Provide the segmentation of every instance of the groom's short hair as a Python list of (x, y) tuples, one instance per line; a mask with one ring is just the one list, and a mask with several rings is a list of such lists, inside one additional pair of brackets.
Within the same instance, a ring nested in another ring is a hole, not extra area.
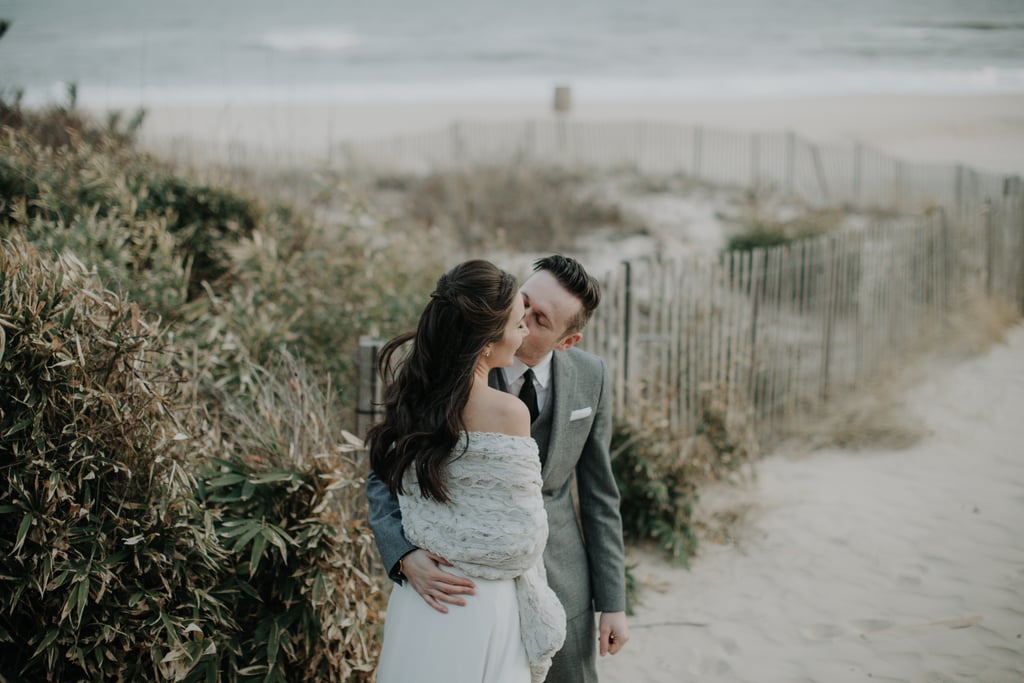
[(601, 294), (599, 282), (585, 270), (579, 262), (570, 257), (556, 254), (536, 260), (533, 265), (534, 272), (549, 271), (563, 287), (581, 302), (581, 309), (569, 322), (566, 334), (576, 333), (583, 329), (600, 302)]

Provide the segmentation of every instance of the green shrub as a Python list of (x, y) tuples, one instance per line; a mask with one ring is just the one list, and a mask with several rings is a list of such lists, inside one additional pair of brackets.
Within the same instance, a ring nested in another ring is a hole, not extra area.
[(180, 251), (191, 259), (192, 280), (191, 289), (193, 296), (199, 295), (203, 282), (215, 283), (227, 273), (230, 267), (229, 246), (250, 235), (262, 219), (264, 211), (254, 199), (233, 191), (186, 179), (169, 171), (159, 173), (143, 172), (133, 193), (139, 197), (139, 211), (144, 214), (166, 218), (169, 231), (175, 236)]
[(731, 251), (737, 250), (742, 251), (750, 251), (760, 248), (768, 248), (788, 243), (796, 239), (802, 238), (802, 236), (790, 236), (782, 227), (776, 226), (771, 227), (760, 225), (746, 232), (728, 237), (726, 250)]
[(252, 366), (253, 391), (243, 395), (221, 394), (212, 414), (204, 410), (203, 428), (196, 442), (201, 451), (222, 455), (203, 459), (200, 497), (211, 513), (217, 534), (228, 553), (220, 583), (213, 594), (224, 618), (236, 625), (218, 640), (218, 649), (197, 666), (210, 678), (217, 673), (225, 680), (303, 681), (338, 680), (369, 680), (377, 654), (376, 631), (383, 616), (382, 576), (373, 570), (376, 553), (368, 527), (361, 478), (365, 456), (356, 438), (338, 444), (340, 434), (327, 392), (303, 363), (283, 354), (270, 370)]
[[(692, 434), (687, 439), (672, 433), (667, 426), (638, 418), (617, 420), (613, 430), (611, 449), (613, 470), (619, 487), (625, 540), (635, 543), (653, 542), (672, 560), (685, 565), (697, 551), (699, 538), (697, 531), (701, 525), (696, 516), (700, 485), (728, 478), (759, 456), (760, 448), (748, 413), (735, 395), (731, 397), (724, 389), (708, 385), (699, 388), (700, 413)], [(641, 416), (655, 411), (636, 411)]]
[(680, 452), (671, 445), (678, 442), (664, 430), (656, 430), (619, 420), (614, 427), (611, 446), (612, 466), (620, 493), (624, 537), (627, 542), (653, 542), (672, 560), (686, 565), (697, 549), (698, 541), (694, 526), (694, 507), (698, 499), (695, 481)]
[[(0, 145), (0, 236), (39, 218), (52, 230), (66, 230), (88, 218), (122, 222), (129, 232), (138, 227), (144, 234), (148, 225), (159, 222), (162, 231), (171, 236), (177, 257), (188, 264), (190, 298), (202, 294), (202, 282), (216, 283), (230, 270), (229, 246), (251, 233), (265, 212), (256, 201), (237, 192), (212, 186), (175, 174), (170, 168), (136, 149), (129, 140), (93, 123), (73, 110), (62, 110), (64, 118), (75, 119), (68, 138), (57, 144), (39, 132), (48, 128), (48, 112), (25, 112), (17, 108), (17, 116), (4, 116), (0, 109), (0, 122), (7, 118)], [(141, 268), (147, 268), (144, 249), (148, 242), (144, 238), (141, 244), (131, 244)]]
[(179, 426), (169, 406), (175, 390), (157, 328), (138, 308), (105, 291), (71, 258), (48, 262), (18, 237), (4, 242), (0, 260), (0, 454), (3, 482), (0, 489), (0, 677), (12, 680), (152, 680), (171, 677), (200, 655), (205, 646), (195, 633), (214, 633), (225, 626), (204, 608), (200, 597), (214, 588), (219, 565), (226, 557), (193, 494), (195, 483), (186, 466)]
[(380, 580), (373, 570), (373, 539), (362, 523), (361, 464), (340, 440), (328, 396), (308, 371), (293, 364), (277, 374), (253, 366), (254, 392), (234, 399), (224, 393), (217, 404), (191, 403), (192, 397), (217, 395), (215, 389), (198, 390), (210, 376), (185, 377), (193, 360), (165, 344), (163, 332), (139, 308), (110, 293), (70, 255), (54, 261), (41, 256), (19, 235), (3, 242), (0, 264), (0, 541), (0, 680), (67, 680), (368, 680), (376, 654), (381, 599)]

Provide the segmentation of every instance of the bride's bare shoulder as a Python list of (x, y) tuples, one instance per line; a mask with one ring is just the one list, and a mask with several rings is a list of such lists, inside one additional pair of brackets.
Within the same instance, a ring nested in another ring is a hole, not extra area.
[(485, 390), (472, 395), (464, 413), (465, 428), (470, 431), (501, 433), (517, 436), (530, 436), (530, 420), (529, 411), (523, 402), (513, 395), (489, 387)]

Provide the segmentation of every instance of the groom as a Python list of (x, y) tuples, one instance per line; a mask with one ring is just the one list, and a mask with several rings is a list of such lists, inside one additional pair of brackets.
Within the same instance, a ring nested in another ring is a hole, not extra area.
[[(630, 638), (625, 611), (625, 566), (618, 490), (612, 473), (609, 454), (611, 427), (611, 397), (607, 371), (602, 359), (573, 347), (582, 339), (581, 331), (601, 299), (598, 283), (572, 258), (556, 255), (536, 260), (533, 274), (522, 286), (529, 331), (511, 367), (491, 371), (490, 385), (519, 395), (531, 409), (531, 432), (539, 447), (549, 534), (544, 559), (549, 584), (562, 603), (568, 620), (565, 645), (555, 658), (546, 680), (550, 683), (587, 683), (596, 681), (596, 654), (616, 654)], [(371, 472), (367, 484), (370, 522), (385, 566), (395, 581), (408, 580), (425, 602), (440, 612), (466, 604), (463, 595), (473, 596), (473, 582), (443, 570), (448, 562), (410, 544), (403, 534), (398, 501)], [(571, 491), (574, 474), (578, 493), (578, 516)], [(601, 613), (596, 630), (594, 612)]]

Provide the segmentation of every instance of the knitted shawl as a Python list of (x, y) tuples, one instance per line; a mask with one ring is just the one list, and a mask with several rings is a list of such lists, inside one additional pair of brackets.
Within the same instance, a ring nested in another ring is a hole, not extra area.
[[(405, 493), (398, 496), (405, 534), (412, 544), (444, 557), (469, 576), (487, 579), (514, 579), (515, 583), (522, 636), (534, 683), (541, 683), (545, 677), (553, 655), (563, 646), (566, 618), (561, 604), (547, 583), (542, 556), (548, 533), (547, 518), (541, 494), (541, 472), (537, 445), (531, 437), (482, 432), (466, 432), (448, 465), (447, 477), (450, 499), (447, 504), (429, 500), (420, 496), (413, 466), (407, 469), (403, 483)], [(463, 444), (469, 447), (461, 454)]]

